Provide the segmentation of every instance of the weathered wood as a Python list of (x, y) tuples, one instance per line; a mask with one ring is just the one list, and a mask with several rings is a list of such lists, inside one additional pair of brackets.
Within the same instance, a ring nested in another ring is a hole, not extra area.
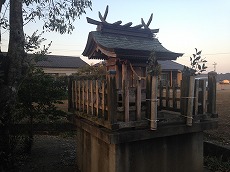
[(151, 81), (152, 79), (151, 84), (152, 82), (151, 97), (151, 111), (150, 126), (151, 130), (156, 130), (157, 128), (157, 91), (158, 85), (157, 80), (157, 76), (152, 76)]
[(102, 84), (102, 94), (101, 92), (102, 96), (101, 105), (102, 114), (102, 118), (106, 117), (105, 116), (105, 83), (103, 79)]
[(72, 108), (74, 109), (75, 100), (74, 93), (74, 81), (72, 81), (72, 86), (71, 91), (72, 89), (72, 96), (71, 94), (72, 100)]
[(176, 101), (177, 95), (177, 90), (175, 84), (173, 84), (172, 91), (173, 93), (172, 94), (173, 108), (176, 109), (177, 109), (177, 99)]
[(96, 104), (95, 102), (96, 110), (96, 116), (99, 116), (99, 90), (98, 81), (97, 79), (95, 84), (96, 84), (95, 94), (96, 96)]
[(107, 92), (108, 96), (107, 94), (108, 100), (107, 98), (108, 104), (108, 120), (110, 124), (112, 124), (116, 122), (117, 118), (116, 119), (117, 109), (117, 104), (116, 100), (117, 102), (116, 95), (117, 95), (116, 90), (116, 84), (115, 71), (108, 71), (110, 72), (108, 78)]
[(73, 83), (72, 77), (68, 77), (68, 111), (71, 111), (73, 107), (72, 96), (72, 81)]
[(166, 107), (169, 108), (170, 107), (169, 100), (170, 96), (169, 98), (170, 94), (169, 89), (169, 83), (167, 83), (166, 86)]
[(82, 108), (81, 107), (81, 81), (77, 81), (78, 83), (78, 101), (79, 105), (78, 108), (80, 112)]
[(202, 95), (201, 93), (202, 101), (202, 111), (203, 109), (202, 114), (205, 114), (207, 111), (207, 95), (206, 91), (207, 93), (206, 85), (206, 81), (205, 80), (201, 80), (203, 81), (201, 82), (202, 84), (202, 88), (201, 86), (202, 90)]
[(94, 99), (93, 86), (93, 80), (91, 80), (90, 83), (90, 93), (91, 97), (90, 95), (91, 99), (91, 104), (90, 102), (91, 108), (91, 115), (93, 115), (94, 111)]
[[(191, 102), (187, 102), (186, 113), (182, 114), (185, 118), (178, 117), (178, 118), (166, 116), (160, 116), (158, 120), (157, 116), (157, 110), (156, 112), (157, 103), (156, 96), (158, 96), (160, 101), (169, 101), (171, 106), (165, 107), (166, 103), (162, 105), (161, 110), (166, 110), (171, 113), (176, 112), (179, 110), (176, 104), (180, 100), (179, 96), (178, 87), (163, 87), (159, 86), (156, 91), (152, 91), (157, 85), (151, 78), (151, 76), (147, 77), (146, 84), (146, 90), (141, 88), (141, 81), (136, 80), (137, 84), (133, 84), (137, 88), (131, 88), (127, 94), (125, 89), (118, 90), (117, 91), (115, 73), (108, 75), (106, 85), (104, 81), (94, 80), (84, 80), (80, 78), (76, 81), (72, 81), (71, 94), (73, 103), (74, 101), (74, 96), (76, 100), (76, 106), (82, 114), (81, 117), (89, 120), (93, 122), (97, 125), (100, 125), (112, 130), (133, 127), (145, 127), (137, 121), (142, 121), (141, 110), (141, 99), (146, 100), (146, 105), (142, 107), (146, 109), (146, 122), (150, 121), (150, 128), (155, 129), (159, 126), (174, 124), (178, 124), (182, 122), (187, 123), (190, 121), (189, 125), (193, 125), (193, 119), (197, 121), (206, 117), (199, 112), (202, 107), (204, 113), (207, 113), (204, 109), (206, 107), (206, 89), (204, 80), (199, 80), (199, 89), (197, 81), (195, 85), (195, 91), (193, 90), (193, 96), (191, 96), (191, 85), (194, 87), (194, 83), (187, 85), (185, 90), (190, 90), (190, 94), (184, 94), (181, 98)], [(136, 114), (136, 118), (128, 121), (125, 120), (125, 111), (127, 110), (124, 105), (125, 97), (120, 96), (118, 100), (117, 93), (121, 95), (130, 94), (129, 101), (129, 114)], [(125, 87), (125, 80), (122, 80), (123, 86), (124, 89), (128, 88), (130, 87)], [(193, 97), (196, 97), (199, 96), (199, 102)], [(196, 112), (198, 107), (199, 113)], [(141, 94), (143, 90), (144, 96)], [(84, 111), (82, 110), (85, 105)], [(118, 103), (120, 107), (117, 107)]]
[(159, 106), (160, 106), (159, 110), (161, 110), (163, 106), (163, 85), (161, 80), (160, 82), (159, 95)]
[(123, 98), (123, 105), (125, 108), (125, 122), (128, 122), (129, 120), (129, 80), (127, 76), (127, 64), (123, 63), (122, 66), (122, 82)]
[(87, 114), (89, 114), (89, 110), (90, 104), (89, 105), (90, 100), (88, 99), (90, 99), (89, 94), (89, 82), (90, 81), (86, 80), (86, 102), (87, 100), (86, 106), (86, 110)]
[(198, 103), (199, 93), (199, 80), (195, 80), (195, 91), (194, 106), (194, 116), (197, 116), (198, 114), (198, 109), (199, 101)]
[(208, 110), (207, 108), (208, 112), (208, 113), (212, 114), (213, 117), (218, 117), (218, 115), (216, 111), (216, 81), (217, 73), (215, 72), (209, 72), (208, 75)]
[(86, 81), (82, 80), (82, 107), (83, 113), (85, 110), (85, 82)]
[(183, 74), (181, 84), (181, 94), (180, 99), (181, 97), (180, 103), (180, 107), (181, 113), (183, 116), (187, 116), (188, 99), (187, 96), (188, 98), (188, 93), (190, 80), (190, 76), (185, 74)]
[(150, 100), (151, 98), (151, 77), (149, 74), (146, 78), (146, 118), (149, 119), (150, 119), (151, 104)]
[(137, 117), (136, 118), (137, 120), (141, 120), (141, 80), (137, 80), (136, 96), (136, 113)]
[(189, 87), (189, 93), (187, 98), (188, 98), (187, 114), (186, 118), (187, 118), (186, 124), (188, 125), (186, 126), (192, 126), (193, 118), (193, 112), (194, 96), (194, 92), (195, 78), (194, 76), (190, 76)]
[(73, 81), (73, 93), (74, 101), (74, 105), (73, 106), (75, 111), (77, 108), (77, 89), (76, 91), (77, 86), (77, 82), (75, 81)]

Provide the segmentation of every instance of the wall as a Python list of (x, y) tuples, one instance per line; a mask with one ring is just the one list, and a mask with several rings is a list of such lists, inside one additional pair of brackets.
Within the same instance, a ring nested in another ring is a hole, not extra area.
[(202, 144), (203, 137), (203, 133), (190, 133), (192, 134), (187, 134), (172, 136), (158, 138), (127, 143), (121, 144), (118, 147), (118, 152), (117, 156), (118, 160), (117, 171), (122, 172), (130, 171), (143, 172), (148, 172), (152, 171), (161, 172), (198, 172), (203, 170), (203, 142)]
[(59, 76), (72, 75), (70, 74), (75, 73), (79, 70), (74, 68), (73, 69), (67, 68), (42, 68), (45, 73), (52, 74), (57, 74), (55, 75)]
[[(88, 128), (82, 127), (78, 128), (77, 133), (77, 164), (82, 172), (150, 172), (154, 171), (159, 172), (194, 172), (194, 171), (198, 172), (203, 170), (203, 132), (195, 132), (170, 136), (152, 138), (133, 141), (123, 142), (121, 138), (121, 143), (108, 143), (105, 139), (113, 135), (111, 132), (106, 133), (102, 131), (97, 132), (98, 128), (95, 126), (88, 126)], [(90, 134), (89, 130), (95, 131)], [(127, 130), (126, 132), (127, 136), (129, 135)]]

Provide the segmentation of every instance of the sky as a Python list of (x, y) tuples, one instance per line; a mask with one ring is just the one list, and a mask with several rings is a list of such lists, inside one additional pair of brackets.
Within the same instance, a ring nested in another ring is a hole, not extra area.
[[(55, 55), (77, 56), (83, 58), (81, 59), (90, 64), (98, 62), (94, 60), (88, 60), (88, 58), (81, 55), (85, 47), (89, 32), (96, 30), (96, 26), (86, 22), (86, 16), (99, 21), (98, 12), (99, 10), (103, 15), (107, 5), (109, 5), (109, 10), (106, 21), (112, 23), (121, 20), (123, 24), (130, 22), (133, 22), (133, 26), (141, 24), (141, 17), (147, 22), (152, 12), (153, 14), (153, 19), (149, 27), (152, 29), (159, 29), (157, 37), (164, 47), (171, 51), (179, 53), (185, 53), (175, 61), (184, 65), (190, 66), (189, 58), (195, 52), (195, 48), (202, 51), (202, 57), (206, 57), (208, 69), (207, 71), (214, 71), (214, 63), (216, 63), (216, 73), (230, 73), (230, 0), (191, 0), (187, 1), (181, 0), (147, 0), (143, 1), (137, 0), (92, 0), (92, 12), (90, 9), (86, 9), (86, 14), (82, 15), (80, 19), (76, 20), (74, 24), (75, 29), (71, 35), (66, 34), (62, 35), (50, 32), (43, 35), (47, 40), (47, 43), (53, 41), (50, 51)], [(27, 24), (24, 29), (26, 34), (31, 34), (36, 30), (42, 30), (41, 22)], [(2, 50), (7, 47), (6, 33), (3, 37)]]

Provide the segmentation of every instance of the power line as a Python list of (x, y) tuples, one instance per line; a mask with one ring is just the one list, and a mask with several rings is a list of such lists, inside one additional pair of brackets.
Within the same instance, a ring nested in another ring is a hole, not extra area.
[[(207, 55), (215, 55), (226, 54), (230, 54), (230, 52), (225, 52), (227, 53), (216, 53), (206, 54), (202, 54), (202, 56)], [(192, 55), (187, 55), (185, 56), (181, 56), (184, 57), (190, 57)]]

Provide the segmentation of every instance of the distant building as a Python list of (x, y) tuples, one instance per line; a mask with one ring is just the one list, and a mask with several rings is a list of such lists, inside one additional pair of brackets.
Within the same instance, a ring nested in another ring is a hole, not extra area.
[(158, 61), (158, 62), (161, 66), (161, 70), (162, 70), (161, 74), (160, 79), (163, 85), (165, 85), (169, 83), (170, 86), (177, 85), (175, 86), (180, 86), (180, 85), (182, 78), (182, 71), (184, 67), (184, 65), (182, 65), (176, 62), (170, 60), (166, 60), (164, 61)]
[(47, 55), (47, 60), (37, 62), (35, 66), (43, 69), (45, 73), (47, 73), (56, 76), (67, 76), (77, 72), (78, 70), (78, 68), (88, 65), (88, 64), (79, 57), (67, 56), (51, 55)]

